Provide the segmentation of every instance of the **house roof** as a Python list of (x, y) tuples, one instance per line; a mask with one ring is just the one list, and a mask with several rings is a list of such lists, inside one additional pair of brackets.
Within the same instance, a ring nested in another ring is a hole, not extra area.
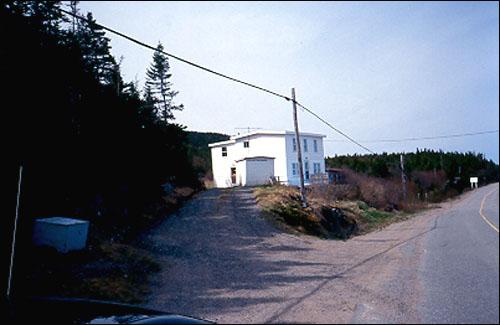
[(214, 147), (227, 145), (232, 144), (236, 142), (235, 140), (228, 140), (224, 141), (213, 143), (208, 144), (209, 147)]
[[(237, 140), (257, 135), (293, 135), (296, 133), (292, 131), (282, 131), (262, 130), (258, 130), (252, 132), (239, 135), (237, 135), (231, 136), (230, 140), (228, 140), (220, 142), (212, 143), (207, 146), (212, 147), (214, 147), (232, 144), (234, 144)], [(316, 137), (322, 137), (320, 138), (326, 137), (325, 135), (321, 134), (301, 132), (299, 136)]]
[(245, 160), (267, 159), (275, 159), (275, 157), (265, 156), (253, 156), (251, 157), (247, 157), (240, 159), (236, 160), (236, 162), (237, 162)]

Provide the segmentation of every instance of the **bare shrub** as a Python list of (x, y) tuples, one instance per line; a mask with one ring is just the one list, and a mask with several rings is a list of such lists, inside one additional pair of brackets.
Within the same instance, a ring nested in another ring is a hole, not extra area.
[(357, 186), (349, 184), (316, 184), (309, 187), (309, 195), (314, 199), (323, 201), (327, 202), (341, 200), (354, 200), (359, 199), (359, 191)]
[(419, 187), (412, 181), (408, 181), (407, 184), (407, 201), (401, 200), (400, 205), (401, 209), (402, 209), (407, 212), (414, 212), (422, 209), (426, 206), (426, 202), (421, 199), (418, 195), (419, 191)]
[(347, 170), (345, 171), (347, 183), (358, 187), (359, 195), (359, 199), (364, 201), (371, 206), (376, 208), (383, 209), (390, 207), (391, 209), (401, 207), (402, 195), (402, 187), (399, 179), (393, 178), (379, 178), (357, 173), (351, 170)]
[(412, 172), (411, 177), (414, 182), (424, 190), (444, 189), (447, 179), (445, 171), (440, 170), (438, 171), (416, 171)]

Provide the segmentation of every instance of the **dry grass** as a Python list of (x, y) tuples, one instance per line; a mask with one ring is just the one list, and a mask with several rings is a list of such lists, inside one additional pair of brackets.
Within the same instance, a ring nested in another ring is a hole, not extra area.
[(45, 247), (41, 248), (35, 247), (33, 257), (30, 261), (29, 275), (24, 278), (23, 289), (25, 295), (57, 296), (100, 299), (129, 303), (140, 303), (149, 291), (149, 277), (160, 270), (160, 266), (148, 252), (131, 245), (114, 243), (109, 241), (90, 249), (61, 255), (53, 249)]
[(311, 208), (302, 209), (300, 201), (300, 193), (296, 188), (280, 185), (268, 186), (258, 187), (254, 189), (257, 203), (261, 206), (264, 212), (264, 216), (280, 229), (293, 233), (303, 233), (315, 235), (321, 237), (328, 237), (328, 232), (321, 226), (321, 221)]
[(257, 187), (254, 191), (257, 202), (262, 208), (266, 217), (282, 229), (313, 235), (325, 238), (333, 237), (325, 225), (325, 221), (320, 211), (324, 208), (332, 209), (336, 208), (341, 210), (345, 219), (357, 225), (354, 235), (366, 233), (385, 226), (391, 223), (408, 218), (409, 214), (395, 211), (387, 212), (370, 206), (363, 201), (354, 199), (360, 194), (354, 186), (345, 186), (331, 185), (324, 185), (312, 186), (307, 189), (308, 208), (302, 208), (300, 204), (300, 194), (298, 188), (280, 185)]
[(193, 188), (189, 187), (179, 187), (175, 189), (174, 192), (176, 195), (177, 196), (183, 198), (187, 198), (191, 197), (194, 193), (195, 192)]
[(215, 182), (213, 180), (207, 179), (203, 179), (203, 184), (206, 189), (210, 189), (215, 187)]
[(90, 297), (132, 303), (136, 303), (141, 302), (143, 297), (149, 293), (148, 284), (149, 275), (160, 271), (160, 266), (148, 252), (144, 250), (130, 245), (107, 242), (101, 245), (102, 258), (96, 263), (101, 262), (99, 275), (82, 279), (82, 283), (78, 288), (79, 294)]
[(192, 196), (195, 192), (194, 188), (188, 187), (178, 187), (171, 193), (162, 197), (163, 200), (167, 208), (174, 207), (178, 206), (179, 204)]

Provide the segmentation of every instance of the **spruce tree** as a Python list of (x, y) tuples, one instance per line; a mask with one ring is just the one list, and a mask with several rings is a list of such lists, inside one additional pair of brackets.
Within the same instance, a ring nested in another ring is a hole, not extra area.
[(142, 121), (144, 127), (152, 126), (156, 124), (159, 118), (158, 113), (156, 106), (156, 100), (155, 100), (150, 86), (146, 84), (144, 88), (140, 110), (141, 121)]
[(166, 123), (170, 120), (174, 120), (173, 110), (183, 110), (183, 105), (175, 105), (173, 102), (174, 97), (179, 93), (172, 90), (172, 83), (168, 80), (172, 77), (169, 72), (170, 68), (167, 56), (162, 53), (164, 49), (161, 43), (159, 43), (153, 57), (153, 61), (146, 73), (146, 86), (145, 90), (149, 91), (152, 100), (162, 121)]
[(110, 52), (110, 39), (106, 37), (103, 29), (97, 25), (92, 13), (88, 13), (86, 18), (89, 21), (84, 23), (78, 28), (77, 37), (80, 43), (84, 60), (88, 68), (98, 79), (102, 84), (111, 85), (116, 85), (117, 62)]

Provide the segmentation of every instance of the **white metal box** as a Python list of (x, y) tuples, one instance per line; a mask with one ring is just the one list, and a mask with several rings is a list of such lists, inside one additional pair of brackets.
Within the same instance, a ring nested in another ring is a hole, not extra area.
[(70, 251), (84, 249), (86, 246), (87, 237), (89, 225), (89, 221), (60, 217), (53, 217), (49, 218), (37, 219), (34, 224), (33, 238), (34, 244), (40, 246), (44, 245), (53, 247), (58, 251), (62, 253), (66, 253)]

